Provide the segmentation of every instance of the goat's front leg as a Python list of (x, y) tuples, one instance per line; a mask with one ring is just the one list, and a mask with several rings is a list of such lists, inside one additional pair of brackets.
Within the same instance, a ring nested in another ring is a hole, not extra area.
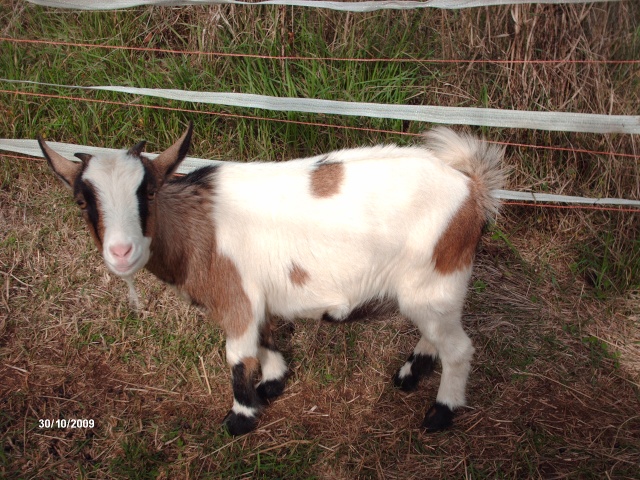
[(241, 335), (228, 337), (226, 345), (227, 360), (231, 368), (234, 400), (232, 408), (225, 418), (223, 423), (231, 435), (241, 435), (254, 430), (257, 424), (262, 403), (256, 390), (256, 385), (259, 372), (258, 349), (259, 336), (257, 322), (253, 322)]

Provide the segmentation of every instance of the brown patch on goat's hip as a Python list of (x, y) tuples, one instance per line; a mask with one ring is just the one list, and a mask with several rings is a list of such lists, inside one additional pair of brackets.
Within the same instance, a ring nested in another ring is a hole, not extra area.
[(473, 261), (477, 245), (480, 239), (485, 222), (484, 214), (478, 201), (475, 182), (473, 178), (469, 184), (470, 193), (450, 221), (446, 229), (437, 242), (433, 254), (433, 259), (435, 263), (435, 269), (442, 274), (448, 274), (469, 267)]
[(312, 196), (319, 198), (324, 198), (332, 196), (340, 192), (339, 191), (344, 179), (344, 164), (337, 162), (335, 163), (321, 163), (311, 172), (310, 181), (310, 187)]
[(308, 282), (309, 278), (309, 273), (299, 265), (294, 262), (291, 266), (289, 272), (289, 276), (290, 280), (294, 285), (299, 286), (303, 286)]

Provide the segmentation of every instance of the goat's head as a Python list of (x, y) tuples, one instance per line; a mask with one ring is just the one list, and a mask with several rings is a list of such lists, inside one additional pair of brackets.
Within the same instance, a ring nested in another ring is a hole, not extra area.
[(51, 168), (64, 184), (72, 191), (76, 202), (80, 208), (96, 245), (101, 252), (108, 268), (118, 276), (129, 278), (144, 266), (149, 259), (151, 239), (154, 235), (156, 216), (156, 193), (168, 177), (173, 174), (186, 155), (190, 144), (192, 129), (192, 123), (177, 142), (152, 161), (142, 154), (146, 142), (140, 142), (129, 150), (110, 155), (96, 156), (80, 153), (74, 155), (82, 161), (78, 163), (70, 161), (51, 149), (42, 138), (38, 138), (40, 146)]

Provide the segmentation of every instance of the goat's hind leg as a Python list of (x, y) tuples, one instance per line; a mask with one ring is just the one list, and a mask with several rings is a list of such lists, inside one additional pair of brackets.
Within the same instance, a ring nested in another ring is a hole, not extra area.
[(449, 427), (453, 423), (454, 409), (466, 405), (465, 394), (467, 381), (471, 366), (471, 361), (474, 351), (471, 341), (462, 328), (459, 311), (454, 311), (445, 314), (441, 314), (438, 322), (431, 328), (432, 340), (437, 347), (442, 366), (442, 373), (436, 401), (427, 411), (422, 426), (429, 432), (439, 431)]
[(462, 296), (458, 300), (439, 302), (436, 309), (433, 303), (414, 304), (400, 302), (401, 311), (418, 327), (423, 336), (416, 349), (419, 353), (421, 350), (432, 357), (417, 364), (414, 375), (415, 353), (413, 361), (407, 361), (396, 375), (401, 388), (417, 383), (419, 376), (432, 369), (436, 354), (442, 364), (442, 374), (436, 400), (427, 411), (422, 426), (429, 432), (439, 431), (452, 426), (455, 408), (465, 406), (465, 393), (467, 380), (471, 365), (471, 360), (474, 350), (471, 341), (462, 328), (461, 322)]

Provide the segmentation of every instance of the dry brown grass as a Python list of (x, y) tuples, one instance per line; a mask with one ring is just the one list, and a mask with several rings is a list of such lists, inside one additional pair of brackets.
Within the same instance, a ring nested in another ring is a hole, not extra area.
[[(310, 322), (279, 325), (275, 339), (292, 367), (286, 394), (267, 409), (256, 433), (238, 438), (225, 437), (219, 425), (232, 400), (221, 335), (205, 318), (146, 273), (138, 281), (144, 296), (144, 310), (136, 315), (127, 306), (126, 287), (107, 273), (67, 195), (42, 162), (0, 157), (0, 469), (3, 478), (389, 478), (637, 478), (640, 461), (640, 348), (637, 238), (640, 234), (637, 214), (506, 208), (496, 228), (485, 236), (468, 298), (465, 321), (477, 351), (469, 387), (469, 407), (458, 414), (454, 430), (429, 436), (417, 428), (437, 389), (438, 371), (412, 395), (393, 390), (390, 379), (418, 339), (416, 330), (400, 318), (337, 326)], [(638, 51), (638, 5), (623, 3), (579, 6), (524, 6), (422, 14), (424, 41), (432, 41), (435, 58), (627, 58), (630, 50)], [(640, 81), (632, 67), (593, 65), (525, 66), (514, 64), (439, 67), (442, 81), (424, 84), (414, 99), (443, 104), (637, 114)], [(640, 174), (637, 159), (511, 149), (512, 188), (640, 198)], [(141, 28), (140, 39), (150, 36), (162, 46), (217, 49), (216, 35), (187, 36), (196, 22), (209, 32), (229, 28), (239, 44), (254, 35), (286, 36), (297, 21), (286, 8), (260, 23), (236, 7), (157, 9)], [(495, 139), (638, 153), (635, 137), (503, 131), (488, 133)], [(345, 36), (340, 19), (362, 32), (371, 18), (318, 12), (317, 21), (327, 42), (335, 53), (356, 41), (371, 49), (364, 36)], [(94, 429), (47, 429), (38, 427), (38, 418), (94, 418)], [(9, 25), (15, 29), (22, 11), (17, 3)], [(198, 148), (219, 153), (220, 145), (202, 143)], [(26, 112), (17, 112), (12, 122), (26, 122)], [(607, 274), (614, 280), (611, 286), (601, 284)], [(403, 13), (396, 21), (415, 18)], [(425, 75), (437, 67), (425, 66)]]

